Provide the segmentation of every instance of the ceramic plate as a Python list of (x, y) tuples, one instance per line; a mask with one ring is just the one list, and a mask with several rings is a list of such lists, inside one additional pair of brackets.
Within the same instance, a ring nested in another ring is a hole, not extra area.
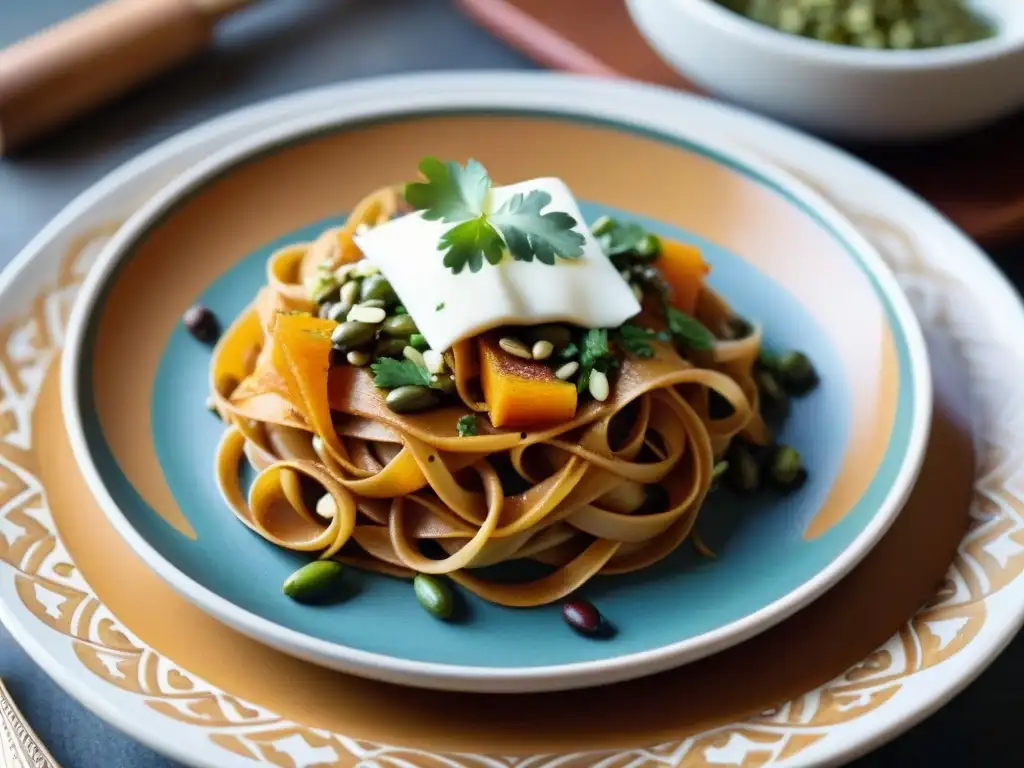
[[(867, 553), (894, 520), (919, 468), (931, 413), (930, 382), (921, 331), (895, 281), (867, 240), (817, 195), (753, 158), (695, 129), (673, 130), (656, 116), (639, 122), (634, 112), (573, 99), (553, 109), (542, 94), (536, 99), (437, 95), (389, 109), (361, 102), (315, 113), (231, 148), (185, 174), (129, 221), (105, 250), (85, 286), (70, 325), (65, 362), (65, 411), (79, 461), (101, 503), (135, 551), (173, 586), (210, 613), (264, 643), (341, 670), (404, 684), (477, 691), (551, 690), (628, 679), (699, 658), (762, 631), (823, 593)], [(269, 254), (286, 244), (311, 241), (369, 191), (410, 174), (423, 155), (480, 159), (499, 180), (558, 175), (579, 195), (589, 221), (606, 213), (640, 220), (659, 234), (700, 243), (712, 267), (711, 283), (742, 315), (763, 321), (768, 346), (803, 350), (814, 360), (822, 382), (810, 396), (795, 402), (781, 438), (805, 456), (810, 480), (791, 496), (764, 494), (750, 501), (718, 493), (699, 517), (698, 531), (718, 556), (708, 560), (687, 545), (656, 566), (628, 576), (596, 579), (581, 589), (619, 629), (612, 638), (595, 643), (566, 630), (557, 605), (528, 610), (499, 607), (466, 594), (467, 620), (441, 624), (419, 608), (407, 582), (370, 574), (358, 574), (357, 596), (329, 607), (303, 605), (283, 597), (280, 585), (304, 560), (253, 535), (223, 505), (211, 467), (224, 428), (203, 406), (209, 391), (209, 349), (191, 339), (179, 319), (197, 299), (226, 321), (242, 312), (264, 283)]]
[[(912, 725), (946, 701), (980, 672), (1014, 635), (1024, 616), (1024, 502), (1020, 494), (1021, 403), (1019, 339), (1024, 333), (1024, 314), (1012, 289), (974, 246), (926, 205), (866, 166), (806, 137), (724, 107), (652, 89), (562, 77), (488, 74), (387, 79), (315, 91), (250, 109), (202, 126), (143, 155), (81, 196), (32, 242), (0, 279), (0, 605), (0, 614), (13, 635), (56, 680), (89, 708), (146, 743), (189, 765), (241, 768), (259, 760), (277, 766), (417, 765), (477, 768), (619, 766), (797, 766), (830, 764), (853, 757)], [(90, 497), (73, 460), (60, 409), (58, 362), (68, 310), (100, 245), (157, 187), (230, 141), (299, 115), (354, 101), (405, 102), (428, 92), (473, 93), (501, 90), (612, 102), (728, 136), (802, 176), (840, 204), (884, 253), (927, 330), (936, 377), (935, 415), (927, 461), (904, 513), (859, 567), (811, 606), (753, 640), (679, 670), (596, 691), (517, 697), (455, 695), (397, 688), (323, 670), (269, 650), (211, 620), (165, 585), (128, 548)]]

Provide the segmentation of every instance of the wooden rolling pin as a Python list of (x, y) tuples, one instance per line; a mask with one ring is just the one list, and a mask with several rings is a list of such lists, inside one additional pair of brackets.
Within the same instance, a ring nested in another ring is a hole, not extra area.
[(0, 154), (6, 154), (18, 147), (197, 54), (210, 43), (216, 23), (255, 0), (109, 0), (70, 19), (0, 51)]

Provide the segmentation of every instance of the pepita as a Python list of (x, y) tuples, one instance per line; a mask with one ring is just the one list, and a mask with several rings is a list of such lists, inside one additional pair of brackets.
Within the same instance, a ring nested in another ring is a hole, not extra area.
[(439, 619), (448, 619), (452, 614), (454, 607), (454, 600), (450, 588), (439, 578), (426, 574), (418, 574), (413, 581), (414, 592), (419, 603), (427, 612)]
[(412, 413), (426, 410), (435, 406), (438, 402), (437, 396), (427, 387), (415, 385), (406, 385), (390, 391), (386, 397), (386, 403), (390, 410), (397, 413)]
[(319, 560), (307, 564), (290, 575), (283, 585), (283, 591), (289, 597), (300, 602), (308, 602), (321, 600), (328, 597), (335, 592), (343, 572), (343, 566), (338, 562), (331, 560)]

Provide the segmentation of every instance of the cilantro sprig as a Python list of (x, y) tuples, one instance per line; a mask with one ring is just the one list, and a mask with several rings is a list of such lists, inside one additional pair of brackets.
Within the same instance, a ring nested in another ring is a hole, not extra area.
[(414, 385), (427, 387), (431, 385), (430, 373), (424, 368), (409, 360), (400, 360), (392, 358), (381, 358), (370, 366), (375, 376), (374, 383), (378, 388), (389, 389), (410, 385)]
[[(633, 262), (640, 263), (649, 263), (658, 257), (660, 250), (660, 240), (636, 222), (621, 222), (606, 215), (593, 222), (592, 231), (605, 254), (620, 266), (627, 265)], [(621, 260), (615, 257), (630, 257)]]
[(460, 417), (457, 421), (457, 430), (460, 437), (475, 436), (478, 434), (478, 426), (475, 414), (467, 414)]
[(606, 372), (618, 364), (609, 345), (608, 329), (589, 329), (584, 333), (580, 345), (579, 359), (580, 367), (577, 383), (577, 390), (582, 393), (588, 389), (591, 373), (596, 370)]
[(617, 340), (626, 351), (640, 358), (651, 358), (655, 354), (650, 342), (657, 337), (656, 331), (629, 323), (625, 323), (617, 329)]
[(715, 345), (715, 337), (711, 331), (695, 318), (673, 307), (666, 302), (664, 306), (666, 319), (670, 333), (678, 344), (695, 350), (706, 351), (712, 350)]
[(575, 259), (583, 255), (584, 237), (573, 229), (577, 224), (575, 218), (561, 211), (541, 212), (552, 200), (547, 192), (535, 190), (525, 195), (515, 194), (496, 210), (491, 210), (491, 183), (485, 167), (471, 158), (464, 167), (456, 162), (444, 162), (432, 157), (422, 159), (419, 168), (426, 181), (408, 183), (405, 188), (406, 202), (422, 211), (424, 219), (454, 224), (440, 239), (437, 250), (444, 251), (443, 262), (455, 275), (467, 267), (472, 272), (479, 272), (485, 261), (493, 265), (500, 262), (506, 251), (517, 261), (531, 262), (535, 260), (553, 266), (556, 258)]

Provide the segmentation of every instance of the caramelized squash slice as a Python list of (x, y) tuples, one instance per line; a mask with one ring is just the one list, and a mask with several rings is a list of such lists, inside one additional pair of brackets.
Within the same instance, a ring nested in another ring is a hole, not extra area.
[(659, 269), (672, 291), (672, 305), (678, 309), (691, 315), (695, 313), (698, 295), (710, 268), (704, 261), (699, 247), (677, 241), (661, 239), (661, 251), (655, 266)]
[(496, 335), (489, 334), (479, 337), (479, 357), (481, 386), (492, 423), (496, 427), (518, 428), (563, 422), (574, 418), (577, 402), (577, 392), (574, 384), (557, 379), (545, 364), (512, 356), (499, 348)]

